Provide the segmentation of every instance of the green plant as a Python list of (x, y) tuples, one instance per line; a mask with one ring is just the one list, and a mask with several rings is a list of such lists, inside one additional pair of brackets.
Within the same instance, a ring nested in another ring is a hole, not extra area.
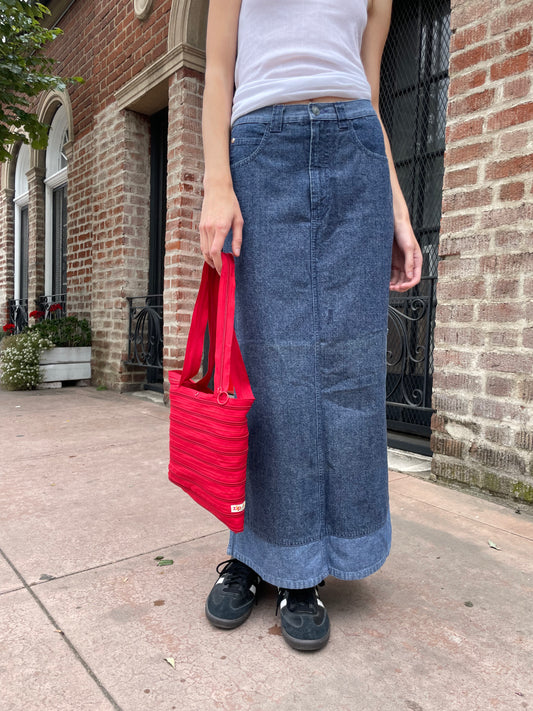
[(91, 345), (91, 331), (89, 323), (86, 319), (80, 319), (74, 315), (61, 318), (53, 319), (45, 319), (34, 325), (29, 327), (25, 332), (33, 332), (37, 333), (42, 337), (51, 341), (54, 346), (61, 347), (82, 347)]
[(34, 389), (41, 382), (42, 376), (39, 364), (40, 355), (43, 350), (53, 347), (53, 343), (36, 331), (29, 329), (23, 333), (3, 338), (0, 347), (0, 381), (3, 387), (8, 390), (27, 390)]
[(56, 59), (42, 55), (42, 49), (63, 32), (58, 28), (49, 29), (45, 25), (46, 16), (50, 14), (50, 10), (42, 3), (35, 0), (0, 0), (0, 162), (11, 158), (9, 146), (19, 141), (31, 144), (33, 148), (45, 149), (48, 138), (49, 126), (39, 121), (38, 117), (33, 111), (35, 98), (43, 91), (55, 90), (64, 91), (69, 83), (82, 81), (79, 77), (63, 78), (52, 74)]

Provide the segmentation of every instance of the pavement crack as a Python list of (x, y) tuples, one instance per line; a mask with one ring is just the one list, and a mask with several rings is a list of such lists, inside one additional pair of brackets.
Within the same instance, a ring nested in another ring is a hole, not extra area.
[[(94, 672), (65, 632), (63, 632), (61, 636), (71, 651), (105, 697), (110, 703), (116, 711), (123, 711), (122, 707), (118, 704)], [(50, 612), (45, 605), (2, 549), (0, 547), (0, 554), (21, 582), (23, 587), (30, 595), (49, 621), (55, 630), (62, 628)]]
[(32, 583), (25, 583), (25, 586), (33, 588), (41, 585), (45, 585), (49, 583), (96, 570), (102, 569), (108, 567), (130, 560), (141, 558), (145, 556), (167, 550), (172, 547), (178, 547), (195, 541), (202, 540), (224, 532), (228, 529), (221, 529), (214, 532), (194, 537), (146, 551), (110, 561), (89, 567), (52, 577), (50, 580), (36, 581)]
[(20, 585), (22, 586), (12, 588), (5, 590), (0, 591), (0, 597), (11, 593), (20, 591), (25, 589), (23, 585)]

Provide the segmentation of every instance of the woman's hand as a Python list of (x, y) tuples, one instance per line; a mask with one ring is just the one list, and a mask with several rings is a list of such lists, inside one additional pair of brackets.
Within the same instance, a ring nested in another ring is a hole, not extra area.
[(207, 26), (205, 86), (203, 97), (202, 126), (204, 157), (204, 198), (200, 223), (200, 234), (201, 250), (206, 262), (220, 273), (222, 266), (221, 251), (229, 229), (233, 230), (232, 250), (235, 256), (239, 256), (242, 239), (242, 229), (243, 221), (239, 205), (233, 189), (229, 160), (229, 139), (234, 83), (235, 61), (237, 49), (237, 37), (241, 0), (210, 0)]
[(401, 292), (406, 291), (420, 282), (423, 257), (409, 220), (395, 221), (392, 254), (390, 290)]
[(220, 274), (222, 267), (221, 252), (228, 232), (232, 228), (232, 251), (235, 257), (239, 256), (242, 243), (242, 232), (243, 220), (239, 204), (232, 187), (227, 185), (205, 186), (204, 198), (200, 222), (200, 232), (201, 250), (206, 262)]

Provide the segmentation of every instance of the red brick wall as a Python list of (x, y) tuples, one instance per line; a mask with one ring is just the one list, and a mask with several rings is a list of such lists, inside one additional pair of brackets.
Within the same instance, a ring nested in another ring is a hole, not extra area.
[(439, 274), (437, 320), (435, 342), (433, 473), (440, 479), (471, 484), (495, 493), (533, 501), (532, 418), (533, 332), (531, 318), (531, 297), (533, 293), (533, 246), (531, 238), (533, 155), (533, 95), (531, 77), (531, 47), (533, 7), (531, 0), (452, 0), (449, 96)]
[(94, 135), (89, 133), (73, 142), (68, 177), (68, 242), (67, 246), (68, 262), (67, 276), (68, 294), (68, 308), (70, 313), (75, 313), (83, 318), (91, 319), (92, 293), (93, 227), (93, 216), (98, 208), (94, 203), (95, 154), (96, 148)]
[[(132, 387), (145, 378), (145, 371), (123, 365), (127, 351), (128, 319), (127, 296), (147, 294), (148, 270), (150, 170), (149, 161), (149, 122), (147, 117), (128, 111), (119, 111), (114, 98), (114, 93), (129, 80), (167, 52), (171, 0), (158, 0), (147, 20), (141, 21), (135, 16), (133, 0), (77, 0), (59, 22), (63, 34), (47, 47), (47, 52), (58, 60), (57, 71), (64, 76), (82, 75), (85, 83), (68, 85), (74, 124), (68, 174), (68, 236), (67, 293), (68, 311), (90, 319), (93, 329), (93, 371), (95, 383), (122, 390)], [(38, 168), (30, 180), (29, 222), (30, 226), (29, 283), (30, 309), (34, 299), (44, 293), (44, 193), (42, 172)], [(0, 252), (0, 296), (4, 301), (13, 296), (13, 238), (12, 207), (2, 200), (3, 220), (2, 248)]]
[(13, 278), (14, 272), (14, 208), (13, 203), (14, 189), (12, 188), (2, 190), (2, 199), (0, 199), (0, 310), (0, 327), (2, 327), (9, 321), (9, 312), (7, 300), (13, 298), (14, 292)]
[(202, 197), (203, 160), (201, 130), (201, 112), (203, 84), (203, 76), (191, 70), (181, 70), (173, 77), (169, 90), (168, 180), (167, 191), (167, 216), (164, 295), (164, 350), (165, 382), (168, 369), (175, 369), (182, 365), (188, 330), (200, 277), (203, 261), (199, 247), (199, 225)]
[(45, 208), (44, 169), (35, 166), (28, 173), (28, 187), (29, 191), (28, 214), (28, 304), (30, 312), (35, 306), (35, 301), (44, 294), (45, 280)]
[(48, 52), (58, 60), (61, 73), (68, 76), (82, 76), (86, 82), (81, 85), (73, 85), (69, 90), (74, 115), (76, 139), (92, 129), (94, 116), (112, 102), (116, 91), (146, 67), (165, 54), (167, 46), (171, 0), (159, 0), (153, 4), (153, 10), (146, 20), (140, 21), (135, 17), (133, 0), (77, 0), (59, 24), (63, 32), (49, 47)]
[(93, 330), (93, 379), (95, 383), (122, 390), (144, 378), (144, 373), (123, 365), (127, 352), (128, 320), (128, 305), (125, 297), (147, 294), (148, 284), (149, 206), (149, 124), (147, 118), (129, 111), (119, 112), (113, 104), (97, 116), (93, 133), (94, 141), (94, 178), (92, 198), (93, 218), (90, 280), (92, 292), (91, 309), (91, 323)]
[[(93, 331), (93, 383), (121, 390), (137, 387), (145, 378), (145, 370), (126, 366), (129, 312), (126, 297), (147, 294), (149, 231), (149, 124), (147, 118), (129, 111), (119, 112), (114, 100), (115, 92), (141, 71), (166, 53), (171, 0), (157, 2), (147, 20), (138, 21), (131, 0), (94, 0), (90, 2), (76, 2), (59, 24), (64, 32), (50, 47), (50, 52), (59, 60), (63, 74), (83, 76), (85, 83), (69, 87), (74, 121), (73, 155), (69, 170), (68, 205), (68, 311), (90, 318)], [(80, 37), (84, 50), (80, 52)]]

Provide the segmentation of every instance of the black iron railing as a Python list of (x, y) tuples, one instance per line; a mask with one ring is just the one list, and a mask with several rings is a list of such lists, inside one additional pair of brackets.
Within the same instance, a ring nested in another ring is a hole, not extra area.
[(15, 328), (13, 332), (16, 334), (21, 333), (28, 324), (28, 299), (8, 299), (9, 315), (9, 322), (14, 324)]
[[(436, 277), (423, 277), (419, 287), (404, 294), (395, 294), (390, 296), (389, 307), (387, 351), (387, 397), (388, 415), (390, 419), (401, 420), (403, 410), (422, 412), (429, 418), (432, 412), (431, 403), (433, 365), (433, 324), (435, 301), (435, 289)], [(424, 432), (421, 426), (419, 432)]]
[(163, 369), (163, 295), (151, 295), (139, 297), (127, 297), (129, 308), (129, 323), (128, 356), (126, 363), (153, 369)]
[(28, 312), (28, 299), (8, 299), (9, 317), (10, 323), (16, 325), (13, 333), (17, 334), (22, 332), (29, 325), (29, 318), (33, 319), (37, 322), (44, 319), (61, 318), (66, 316), (67, 305), (66, 302), (66, 294), (59, 294), (55, 295), (47, 295), (39, 297), (35, 302), (36, 308), (32, 311)]
[(61, 318), (67, 315), (67, 302), (66, 293), (60, 294), (44, 295), (39, 297), (36, 301), (37, 311), (41, 314), (40, 318), (50, 319), (51, 318)]

